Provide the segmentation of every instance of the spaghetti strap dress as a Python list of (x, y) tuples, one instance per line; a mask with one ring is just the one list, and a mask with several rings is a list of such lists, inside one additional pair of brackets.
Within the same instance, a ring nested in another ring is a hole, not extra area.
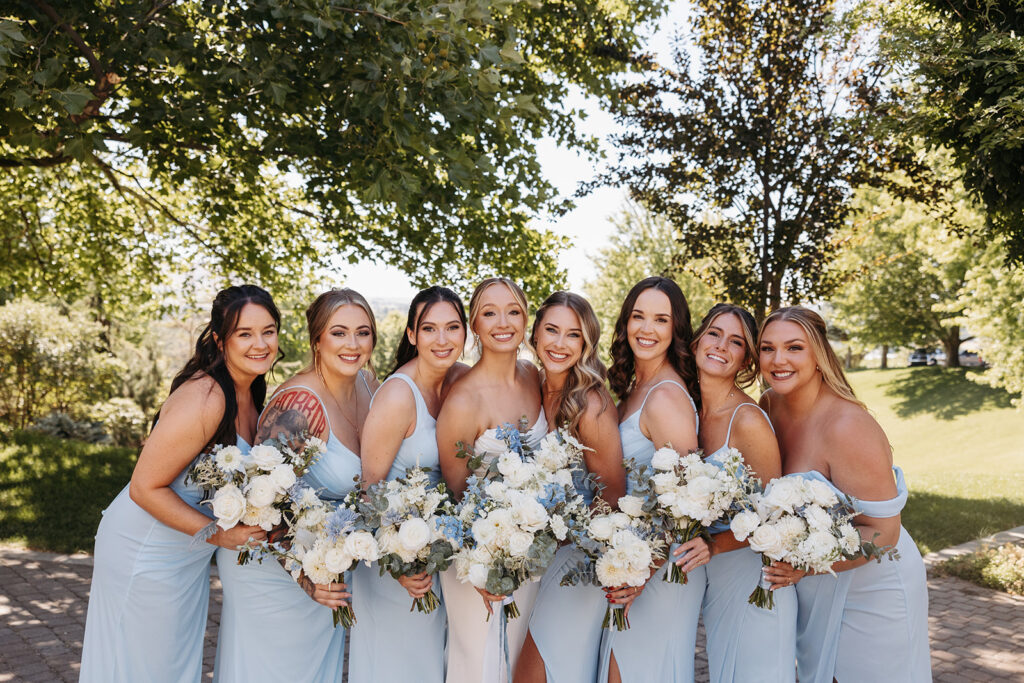
[[(422, 683), (443, 683), (445, 673), (446, 613), (443, 605), (427, 615), (411, 608), (413, 600), (405, 589), (387, 572), (382, 576), (376, 563), (368, 566), (361, 562), (352, 572), (352, 604), (359, 623), (351, 631), (348, 680), (352, 683), (372, 683), (384, 681), (418, 681)], [(434, 486), (441, 480), (436, 435), (436, 425), (415, 382), (405, 374), (395, 373), (384, 382), (404, 382), (412, 391), (416, 407), (416, 423), (413, 433), (402, 441), (386, 479), (388, 481), (403, 477), (410, 468), (418, 467), (431, 468), (431, 481)], [(433, 576), (433, 590), (443, 602), (438, 577)]]
[[(584, 560), (586, 556), (574, 545), (565, 545), (557, 551), (551, 565), (542, 578), (536, 603), (530, 620), (529, 631), (543, 660), (547, 680), (559, 683), (592, 683), (596, 680), (599, 658), (603, 615), (608, 604), (600, 587), (587, 585), (563, 586), (559, 583), (568, 570)], [(585, 469), (576, 469), (573, 473), (575, 489), (588, 506), (593, 502), (594, 492)]]
[[(928, 599), (924, 563), (914, 541), (902, 526), (896, 547), (900, 556), (898, 560), (870, 561), (861, 567), (831, 575), (806, 576), (796, 584), (798, 603), (797, 639), (798, 676), (801, 683), (829, 683), (834, 679), (840, 683), (883, 679), (908, 683), (924, 683), (932, 680), (928, 636)], [(898, 492), (895, 498), (882, 501), (856, 500), (856, 506), (865, 516), (877, 518), (894, 517), (903, 509), (909, 493), (900, 467), (893, 467)], [(838, 490), (822, 473), (813, 470), (796, 475), (821, 481)]]
[[(237, 565), (237, 551), (219, 548), (216, 555), (219, 575), (223, 586), (223, 601), (214, 676), (214, 681), (252, 683), (292, 680), (313, 683), (337, 683), (342, 677), (345, 628), (333, 626), (331, 609), (312, 600), (275, 559)], [(303, 480), (317, 490), (322, 499), (341, 500), (354, 488), (361, 473), (361, 459), (335, 436), (328, 420), (329, 435), (325, 451), (303, 476)], [(315, 395), (311, 388), (295, 385), (285, 390), (304, 389)]]
[[(694, 682), (694, 659), (698, 621), (706, 583), (706, 565), (688, 572), (688, 582), (682, 585), (664, 580), (669, 566), (670, 559), (655, 574), (632, 604), (629, 615), (630, 629), (620, 632), (606, 628), (602, 635), (598, 681), (608, 681), (610, 655), (614, 654), (623, 683), (648, 683), (652, 681), (686, 683)], [(639, 465), (649, 465), (656, 448), (653, 442), (644, 435), (639, 426), (640, 417), (651, 391), (662, 384), (671, 383), (686, 391), (684, 386), (673, 380), (665, 380), (651, 387), (639, 409), (620, 423), (620, 432), (624, 461), (634, 460)], [(687, 391), (699, 427), (699, 419), (694, 402)]]
[[(448, 638), (446, 683), (487, 683), (505, 681), (506, 669), (503, 654), (504, 645), (500, 636), (500, 605), (495, 603), (495, 616), (489, 619), (481, 597), (471, 584), (459, 582), (454, 564), (440, 576), (448, 622)], [(507, 636), (508, 668), (514, 671), (530, 622), (531, 615), (539, 589), (539, 582), (532, 581), (525, 584), (512, 593), (521, 616), (507, 622)], [(474, 444), (474, 452), (485, 456), (485, 463), (475, 473), (480, 474), (493, 458), (506, 451), (506, 443), (496, 437), (496, 430), (490, 427), (478, 437)], [(536, 448), (547, 433), (547, 422), (542, 408), (535, 424), (524, 435), (523, 441), (532, 448)]]
[[(157, 520), (129, 497), (129, 487), (125, 486), (103, 514), (96, 536), (94, 566), (87, 615), (79, 681), (87, 683), (135, 682), (140, 681), (166, 682), (195, 681), (201, 679), (204, 640), (209, 600), (209, 570), (215, 546), (171, 528)], [(200, 504), (205, 494), (193, 483), (185, 484), (185, 477), (195, 460), (171, 482), (170, 488), (189, 505), (212, 519), (210, 506)], [(236, 445), (245, 453), (250, 448), (241, 437), (236, 437)]]
[[(748, 603), (748, 597), (761, 580), (762, 563), (760, 554), (746, 546), (713, 556), (706, 566), (707, 586), (703, 603), (703, 617), (706, 633), (710, 680), (714, 683), (741, 681), (745, 683), (792, 683), (795, 679), (797, 599), (795, 586), (774, 590), (774, 607), (771, 611)], [(708, 462), (722, 467), (729, 444), (733, 422), (739, 410), (745, 407), (760, 411), (770, 426), (769, 418), (756, 404), (744, 403), (736, 407), (730, 420), (724, 445), (706, 458)], [(712, 534), (729, 532), (729, 526), (716, 523), (710, 530)]]

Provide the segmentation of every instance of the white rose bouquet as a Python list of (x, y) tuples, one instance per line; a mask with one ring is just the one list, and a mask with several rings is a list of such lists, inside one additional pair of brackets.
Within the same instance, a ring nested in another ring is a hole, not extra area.
[[(444, 534), (447, 527), (440, 520), (451, 516), (453, 506), (444, 483), (432, 486), (427, 469), (418, 467), (408, 470), (405, 477), (377, 483), (368, 488), (366, 498), (357, 505), (367, 524), (374, 529), (380, 552), (378, 561), (381, 575), (386, 571), (396, 578), (424, 573), (432, 575), (448, 568), (458, 546)], [(432, 589), (424, 596), (414, 600), (414, 607), (424, 613), (430, 613), (441, 605)]]
[[(573, 483), (574, 472), (582, 469), (582, 446), (562, 430), (547, 435), (535, 453), (524, 445), (518, 430), (510, 423), (497, 429), (497, 437), (505, 442), (507, 450), (492, 460), (482, 478), (471, 476), (462, 500), (456, 507), (453, 518), (442, 520), (449, 533), (462, 529), (462, 544), (454, 559), (458, 578), (495, 595), (509, 596), (528, 580), (539, 580), (552, 561), (559, 543), (577, 538), (587, 526), (589, 510)], [(517, 618), (520, 611), (511, 599), (504, 607), (504, 618)]]
[[(301, 449), (295, 450), (275, 440), (269, 440), (252, 448), (248, 454), (243, 454), (236, 445), (216, 445), (211, 452), (198, 457), (186, 476), (186, 481), (192, 481), (209, 496), (203, 503), (210, 503), (217, 525), (226, 530), (240, 523), (258, 526), (268, 531), (282, 522), (282, 513), (289, 508), (288, 491), (325, 450), (325, 443), (314, 436), (304, 440)], [(239, 557), (240, 564), (248, 560), (244, 551)]]
[[(665, 532), (668, 542), (684, 543), (702, 535), (707, 536), (709, 527), (718, 520), (728, 519), (743, 491), (739, 481), (725, 469), (713, 463), (704, 461), (699, 450), (682, 455), (668, 446), (655, 451), (650, 467), (638, 468), (632, 466), (632, 494), (643, 501), (643, 506), (650, 511), (653, 525)], [(673, 562), (664, 580), (679, 583), (686, 583), (686, 574)], [(743, 461), (737, 450), (733, 457)]]
[[(838, 561), (866, 557), (880, 560), (884, 556), (898, 560), (898, 554), (893, 547), (881, 548), (870, 542), (864, 542), (851, 520), (859, 514), (854, 499), (837, 492), (825, 482), (796, 475), (787, 475), (770, 481), (763, 492), (752, 491), (744, 504), (745, 510), (733, 517), (730, 527), (734, 535), (741, 542), (749, 539), (749, 547), (762, 554), (762, 562), (767, 567), (773, 560), (784, 561), (801, 570), (834, 574), (832, 564)], [(750, 595), (749, 602), (763, 608), (773, 609), (774, 600), (768, 585), (762, 580)]]

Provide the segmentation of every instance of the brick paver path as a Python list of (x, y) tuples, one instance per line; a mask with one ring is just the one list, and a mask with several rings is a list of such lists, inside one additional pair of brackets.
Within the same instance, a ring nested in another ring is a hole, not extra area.
[[(92, 563), (90, 556), (68, 556), (0, 546), (0, 681), (77, 681)], [(929, 590), (933, 672), (936, 683), (956, 683), (974, 681), (1024, 681), (1024, 598), (1006, 595), (953, 578), (929, 578)], [(212, 679), (214, 644), (220, 609), (220, 584), (214, 579), (204, 661), (205, 680)], [(708, 680), (702, 648), (698, 652), (698, 683)], [(878, 681), (886, 681), (884, 672), (880, 671)]]

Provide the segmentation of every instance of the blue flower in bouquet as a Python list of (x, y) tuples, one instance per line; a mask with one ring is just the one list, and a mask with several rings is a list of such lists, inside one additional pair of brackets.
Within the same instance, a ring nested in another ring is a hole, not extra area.
[(566, 498), (565, 490), (564, 486), (552, 483), (545, 484), (543, 495), (537, 499), (542, 504), (546, 510), (550, 510), (559, 504), (565, 502)]
[(502, 440), (508, 445), (509, 449), (518, 453), (522, 453), (522, 447), (521, 436), (518, 428), (510, 423), (506, 423), (496, 429), (496, 438)]
[(438, 530), (457, 548), (461, 548), (463, 543), (464, 528), (462, 522), (456, 517), (452, 515), (444, 515), (438, 517), (436, 522)]
[(348, 532), (355, 526), (357, 515), (355, 511), (344, 507), (339, 507), (327, 515), (325, 522), (326, 534), (331, 543), (335, 543), (340, 536)]
[(381, 526), (399, 525), (405, 518), (404, 511), (391, 508), (389, 508), (381, 514)]

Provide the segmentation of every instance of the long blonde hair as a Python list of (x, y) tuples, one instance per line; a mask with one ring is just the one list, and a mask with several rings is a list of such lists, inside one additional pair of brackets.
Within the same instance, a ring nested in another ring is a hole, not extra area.
[[(524, 318), (529, 315), (529, 310), (527, 298), (522, 288), (511, 279), (506, 277), (491, 277), (484, 279), (474, 290), (469, 301), (469, 317), (468, 322), (470, 331), (475, 332), (474, 328), (476, 319), (480, 311), (481, 305), (480, 299), (484, 291), (496, 284), (502, 284), (510, 291), (518, 304), (522, 307)], [(479, 343), (479, 337), (474, 344), (480, 353)]]
[(845, 375), (841, 365), (827, 338), (827, 327), (825, 321), (818, 313), (801, 306), (782, 307), (771, 313), (762, 324), (758, 337), (758, 349), (763, 339), (765, 330), (772, 323), (778, 321), (792, 322), (800, 326), (806, 334), (813, 354), (824, 383), (840, 397), (866, 409), (866, 405), (857, 398)]
[[(306, 310), (307, 327), (311, 354), (311, 363), (301, 371), (304, 372), (315, 371), (322, 379), (317, 342), (329, 323), (331, 317), (338, 308), (345, 305), (355, 305), (363, 309), (369, 318), (373, 344), (375, 348), (378, 338), (375, 317), (372, 309), (365, 298), (355, 290), (348, 288), (334, 288), (319, 295)], [(367, 368), (373, 374), (372, 356), (367, 362)]]
[(575, 438), (579, 438), (579, 424), (586, 410), (589, 391), (598, 391), (602, 401), (602, 410), (607, 407), (609, 398), (604, 386), (608, 371), (598, 356), (598, 345), (600, 334), (600, 324), (592, 307), (586, 299), (572, 292), (558, 291), (550, 295), (538, 309), (528, 343), (536, 356), (536, 336), (546, 312), (556, 306), (566, 306), (579, 317), (583, 339), (583, 347), (580, 359), (572, 368), (563, 386), (557, 410), (553, 420), (554, 426), (565, 426)]

